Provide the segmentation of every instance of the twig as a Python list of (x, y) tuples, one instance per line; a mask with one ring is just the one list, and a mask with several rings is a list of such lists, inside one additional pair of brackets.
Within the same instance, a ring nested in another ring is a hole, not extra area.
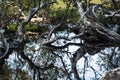
[(1, 59), (7, 55), (9, 50), (9, 43), (7, 43), (6, 38), (5, 40), (4, 33), (5, 32), (2, 28), (0, 31), (0, 37), (1, 45), (3, 45), (3, 49), (4, 47), (6, 51), (4, 53), (0, 53), (4, 55), (0, 56), (0, 60)]
[(53, 4), (55, 2), (49, 2), (42, 4), (38, 7), (36, 8), (32, 8), (30, 9), (27, 17), (18, 28), (17, 31), (18, 37), (17, 41), (22, 42), (24, 39), (24, 31), (25, 25), (29, 24), (28, 23), (37, 12), (41, 9), (49, 4)]
[(82, 16), (79, 21), (81, 21), (82, 20), (84, 24), (86, 20), (87, 22), (87, 18), (85, 14), (89, 11), (89, 10), (85, 12), (83, 8), (83, 6), (82, 2), (77, 2), (78, 10), (78, 11), (80, 15), (81, 16)]
[(50, 40), (50, 38), (53, 32), (57, 29), (59, 28), (57, 27), (60, 27), (65, 19), (66, 17), (67, 12), (71, 3), (71, 0), (70, 3), (69, 3), (65, 13), (60, 23), (56, 25), (54, 25), (53, 29), (49, 32), (48, 37), (47, 41), (48, 40)]

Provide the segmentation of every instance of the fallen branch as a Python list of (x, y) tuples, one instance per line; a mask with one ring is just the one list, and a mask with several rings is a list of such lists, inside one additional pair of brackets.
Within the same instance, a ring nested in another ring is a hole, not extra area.
[(120, 78), (120, 67), (110, 70), (107, 71), (102, 75), (100, 80), (119, 80)]

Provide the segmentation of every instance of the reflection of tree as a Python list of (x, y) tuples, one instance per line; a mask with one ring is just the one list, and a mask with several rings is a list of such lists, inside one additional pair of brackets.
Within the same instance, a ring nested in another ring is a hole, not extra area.
[[(42, 9), (47, 9), (48, 7), (56, 2), (56, 0), (46, 0), (36, 1), (34, 0), (31, 2), (28, 1), (29, 5), (28, 6), (26, 1), (27, 0), (25, 0), (22, 5), (20, 1), (16, 1), (11, 3), (6, 1), (1, 1), (0, 12), (0, 24), (0, 64), (1, 70), (4, 65), (6, 58), (7, 60), (11, 54), (16, 52), (18, 60), (24, 66), (28, 66), (24, 63), (27, 62), (31, 70), (33, 80), (39, 80), (43, 79), (52, 80), (59, 78), (66, 79), (74, 80), (73, 79), (81, 80), (81, 79), (85, 80), (86, 78), (85, 74), (86, 75), (88, 68), (92, 70), (94, 74), (96, 79), (100, 76), (100, 73), (91, 65), (89, 60), (91, 55), (102, 54), (101, 58), (106, 66), (106, 69), (113, 69), (119, 67), (120, 63), (119, 62), (120, 55), (119, 57), (119, 50), (117, 51), (116, 52), (116, 48), (112, 48), (110, 47), (119, 47), (120, 41), (119, 28), (120, 24), (119, 19), (120, 21), (120, 10), (116, 8), (116, 6), (113, 7), (114, 10), (108, 9), (110, 8), (105, 5), (108, 4), (113, 4), (108, 2), (104, 2), (101, 4), (90, 4), (90, 0), (82, 2), (77, 0), (75, 1), (63, 1), (66, 5), (66, 10), (63, 12), (65, 13), (62, 17), (60, 22), (58, 23), (59, 19), (55, 24), (53, 21), (48, 23), (43, 22), (44, 26), (48, 26), (41, 34), (32, 32), (29, 34), (37, 35), (37, 39), (39, 36), (39, 40), (35, 40), (36, 37), (33, 38), (33, 40), (39, 42), (39, 49), (35, 51), (35, 47), (28, 49), (26, 48), (27, 43), (33, 42), (28, 38), (30, 37), (25, 37), (26, 35), (26, 27), (31, 20), (35, 18), (32, 18), (38, 15), (36, 14)], [(75, 25), (67, 25), (71, 19), (67, 16), (71, 8), (75, 8), (78, 11), (80, 19), (78, 21)], [(8, 34), (8, 37), (6, 32), (8, 28), (13, 21), (16, 24), (15, 29), (14, 36)], [(82, 78), (76, 65), (79, 64), (80, 66), (79, 59), (80, 61), (83, 57), (84, 61), (82, 65), (80, 65), (83, 66), (82, 74)], [(6, 9), (11, 10), (16, 12), (16, 6), (15, 8), (13, 7), (17, 5), (20, 10), (16, 13), (12, 12), (10, 13), (6, 13)], [(75, 46), (80, 47), (77, 49), (73, 52), (69, 52), (70, 46)], [(111, 48), (111, 49), (110, 53), (103, 52), (101, 51), (107, 48), (105, 47), (109, 47)], [(22, 22), (20, 19), (23, 12), (27, 14)], [(22, 68), (17, 68), (16, 71), (21, 72), (20, 74), (27, 74), (23, 72), (22, 72)], [(60, 35), (60, 31), (66, 32), (66, 34), (61, 36)], [(62, 66), (55, 65), (58, 61)], [(73, 36), (69, 36), (70, 32), (75, 34)], [(114, 0), (113, 5), (117, 4)], [(37, 23), (31, 22), (31, 24), (35, 24)], [(60, 27), (64, 25), (67, 27)], [(20, 78), (18, 75), (16, 72), (17, 77)], [(5, 7), (4, 4), (8, 4)], [(45, 40), (43, 41), (42, 36)], [(47, 16), (45, 19), (47, 20)], [(36, 24), (40, 26), (42, 25)], [(43, 28), (45, 27), (41, 27), (39, 28)], [(69, 63), (66, 62), (69, 61)], [(10, 6), (9, 8), (7, 7)], [(42, 23), (41, 21), (40, 24)], [(46, 33), (45, 35), (43, 34)], [(58, 35), (56, 34), (59, 33)], [(66, 61), (65, 59), (66, 56)], [(70, 69), (69, 67), (70, 64)]]
[(103, 51), (101, 52), (104, 56), (105, 57), (101, 56), (102, 60), (106, 61), (107, 67), (106, 65), (106, 69), (113, 69), (119, 67), (119, 63), (120, 65), (119, 60), (119, 56), (120, 58), (119, 53), (119, 48), (117, 47), (113, 47), (107, 50), (110, 50), (109, 53), (107, 53)]

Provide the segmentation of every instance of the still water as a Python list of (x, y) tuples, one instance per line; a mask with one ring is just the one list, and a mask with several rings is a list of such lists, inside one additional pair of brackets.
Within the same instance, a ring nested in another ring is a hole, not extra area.
[[(24, 49), (25, 54), (33, 61), (36, 65), (44, 67), (45, 65), (52, 64), (59, 69), (59, 72), (57, 76), (56, 74), (57, 80), (69, 80), (63, 72), (64, 68), (64, 66), (62, 65), (65, 65), (65, 66), (67, 70), (69, 74), (70, 72), (70, 78), (73, 80), (75, 80), (74, 75), (74, 73), (72, 71), (70, 58), (71, 59), (75, 53), (80, 47), (80, 46), (71, 45), (64, 49), (57, 50), (57, 49), (53, 52), (59, 56), (63, 57), (62, 58), (62, 60), (60, 58), (55, 56), (47, 49), (42, 44), (41, 40), (38, 40), (34, 41), (34, 40), (28, 43), (27, 43)], [(120, 58), (119, 54), (120, 52), (120, 48), (118, 47), (106, 47), (106, 48), (101, 50), (97, 53), (93, 55), (91, 55), (87, 53), (82, 57), (78, 60), (76, 65), (77, 71), (81, 79), (88, 80), (98, 80), (101, 75), (102, 75), (104, 71), (114, 68), (113, 65), (118, 66), (116, 65), (120, 65), (119, 57)], [(27, 62), (22, 59), (21, 60), (21, 61), (19, 60), (20, 56), (15, 52), (11, 55), (10, 56), (8, 60), (7, 59), (9, 67), (14, 70), (18, 68), (19, 68), (27, 72), (31, 77), (32, 78), (33, 71), (30, 68)], [(56, 41), (51, 45), (61, 46), (67, 43), (71, 42), (78, 43), (79, 43), (83, 40), (78, 39), (74, 39), (70, 41), (66, 41), (62, 39)], [(69, 33), (66, 31), (59, 31), (59, 32), (52, 35), (52, 39), (53, 38), (60, 36), (65, 36), (69, 38), (75, 35), (74, 33)], [(51, 77), (55, 76), (56, 71), (49, 75)], [(63, 61), (65, 63), (63, 64)], [(51, 80), (51, 78), (48, 79)]]

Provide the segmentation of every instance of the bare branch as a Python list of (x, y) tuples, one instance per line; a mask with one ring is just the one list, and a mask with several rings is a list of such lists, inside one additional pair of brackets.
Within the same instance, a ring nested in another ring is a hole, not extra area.
[(9, 50), (9, 43), (7, 43), (6, 38), (5, 40), (4, 33), (5, 32), (2, 28), (0, 31), (0, 48), (4, 48), (5, 50), (5, 51), (0, 53), (2, 56), (0, 56), (0, 60), (1, 59), (6, 56)]
[(65, 75), (66, 73), (68, 77), (70, 80), (72, 80), (70, 77), (70, 73), (69, 75), (67, 68), (66, 70), (66, 66), (63, 60), (62, 56), (60, 56), (57, 54), (53, 52), (52, 53), (52, 54), (60, 58), (61, 61), (65, 70), (63, 71)]
[(119, 74), (120, 76), (120, 67), (119, 67), (108, 71), (107, 71), (102, 75), (100, 80), (119, 80), (120, 78)]
[(27, 61), (31, 69), (39, 69), (43, 71), (47, 70), (54, 67), (55, 66), (51, 64), (46, 67), (42, 68), (41, 67), (34, 64), (31, 59), (30, 59), (25, 55), (23, 50), (19, 49), (20, 50), (16, 50), (21, 57), (26, 61)]
[(47, 39), (50, 40), (50, 38), (53, 32), (61, 26), (64, 21), (66, 17), (66, 15), (70, 6), (71, 2), (72, 1), (70, 1), (66, 9), (66, 11), (60, 23), (56, 25), (53, 26), (53, 29), (49, 32), (48, 37)]
[(110, 14), (105, 14), (105, 15), (106, 18), (111, 17), (115, 17), (113, 16), (117, 17), (120, 17), (120, 14), (116, 14), (120, 12), (120, 9), (113, 12), (114, 11), (109, 11), (104, 9), (104, 13), (105, 12)]
[(98, 6), (99, 5), (94, 5), (92, 8), (92, 12), (97, 20), (98, 19), (99, 19), (98, 15), (96, 14), (95, 10)]
[(58, 40), (63, 39), (69, 41), (70, 41), (70, 39), (66, 37), (59, 37), (52, 40), (50, 40), (48, 41), (43, 43), (42, 45), (44, 45), (52, 49), (62, 49), (66, 48), (71, 45), (79, 46), (84, 44), (80, 43), (69, 42), (61, 46), (56, 46), (51, 44)]
[(87, 22), (87, 18), (85, 14), (88, 12), (88, 11), (85, 13), (83, 6), (83, 3), (81, 2), (77, 2), (78, 10), (79, 13), (81, 17), (80, 19), (84, 19), (82, 20), (84, 24), (86, 20)]
[(60, 39), (63, 39), (69, 41), (71, 40), (66, 37), (57, 37), (57, 38), (44, 42), (43, 45), (49, 45)]
[(53, 4), (55, 2), (50, 2), (42, 4), (40, 6), (36, 8), (32, 8), (30, 9), (27, 17), (18, 28), (17, 30), (18, 38), (17, 40), (21, 42), (24, 40), (24, 31), (25, 25), (29, 24), (28, 23), (37, 12), (44, 7), (50, 4)]

